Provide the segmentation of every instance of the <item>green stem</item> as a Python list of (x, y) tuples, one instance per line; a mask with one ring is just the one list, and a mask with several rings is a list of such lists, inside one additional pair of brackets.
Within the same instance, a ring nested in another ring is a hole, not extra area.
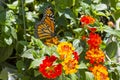
[(24, 38), (26, 41), (26, 28), (25, 17), (25, 13), (24, 6), (25, 0), (22, 0), (22, 12), (23, 20), (24, 32)]
[(108, 61), (112, 62), (112, 61), (106, 53), (105, 55), (108, 60)]

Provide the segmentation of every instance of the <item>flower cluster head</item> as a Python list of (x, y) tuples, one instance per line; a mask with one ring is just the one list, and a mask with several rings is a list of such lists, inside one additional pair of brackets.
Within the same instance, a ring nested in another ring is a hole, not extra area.
[(42, 63), (43, 64), (40, 64), (39, 68), (39, 72), (45, 77), (51, 79), (53, 79), (60, 75), (61, 75), (62, 71), (62, 65), (61, 64), (57, 64), (57, 62), (55, 65), (55, 61), (57, 60), (57, 56), (56, 58), (53, 54), (52, 56), (46, 56)]
[(65, 42), (60, 42), (60, 44), (58, 46), (57, 50), (60, 55), (61, 59), (63, 59), (67, 57), (67, 56), (71, 56), (71, 55), (75, 49), (72, 45), (71, 43)]
[(67, 59), (66, 57), (62, 63), (63, 69), (64, 71), (65, 69), (65, 74), (69, 74), (76, 73), (78, 68), (79, 68), (78, 61), (75, 59), (73, 59), (69, 57), (67, 57)]
[(80, 22), (85, 25), (92, 24), (96, 21), (95, 20), (93, 17), (86, 15), (85, 15), (81, 17)]
[(102, 42), (101, 38), (98, 34), (94, 33), (91, 32), (89, 36), (89, 40), (87, 42), (90, 48), (99, 48), (99, 47)]
[(104, 66), (100, 64), (96, 65), (92, 66), (94, 67), (89, 67), (89, 69), (94, 75), (95, 80), (109, 80), (108, 75), (107, 68)]
[(88, 60), (90, 60), (90, 63), (93, 64), (98, 63), (96, 64), (103, 63), (104, 62), (105, 56), (102, 50), (98, 49), (91, 49), (87, 51), (86, 54), (85, 58)]
[(76, 73), (78, 68), (79, 67), (78, 62), (79, 57), (77, 52), (75, 52), (75, 48), (73, 47), (71, 43), (65, 42), (61, 42), (58, 46), (57, 50), (59, 54), (62, 61), (62, 63), (61, 63), (63, 67), (63, 69), (65, 72), (65, 74), (69, 74)]

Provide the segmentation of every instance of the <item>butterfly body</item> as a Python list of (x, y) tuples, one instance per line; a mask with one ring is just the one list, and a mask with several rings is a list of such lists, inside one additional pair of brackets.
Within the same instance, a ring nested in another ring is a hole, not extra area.
[(41, 19), (40, 23), (38, 23), (35, 27), (35, 33), (38, 38), (43, 39), (47, 38), (51, 38), (55, 36), (55, 25), (54, 18), (54, 14), (51, 7), (47, 7), (44, 13), (42, 20)]

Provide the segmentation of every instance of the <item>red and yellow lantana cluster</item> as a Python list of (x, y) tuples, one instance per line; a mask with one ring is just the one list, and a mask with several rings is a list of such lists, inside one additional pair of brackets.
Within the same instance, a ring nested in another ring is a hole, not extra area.
[(44, 63), (40, 64), (39, 68), (39, 72), (41, 72), (41, 74), (45, 77), (50, 78), (48, 79), (53, 79), (60, 75), (61, 75), (62, 71), (62, 65), (57, 63), (55, 65), (55, 61), (56, 62), (58, 58), (56, 56), (52, 55), (53, 56), (46, 56), (44, 60), (42, 62)]
[(65, 71), (65, 74), (69, 74), (76, 73), (78, 68), (79, 68), (78, 61), (79, 57), (77, 52), (75, 52), (75, 48), (73, 47), (71, 43), (65, 42), (61, 42), (58, 46), (57, 50), (60, 56), (60, 58), (62, 61), (63, 70)]
[(100, 46), (102, 42), (101, 36), (100, 38), (99, 34), (95, 33), (97, 29), (89, 26), (87, 25), (92, 24), (96, 21), (95, 20), (93, 17), (89, 16), (84, 16), (80, 19), (81, 23), (82, 23), (87, 26), (88, 30), (90, 30), (90, 32), (87, 42), (89, 46), (89, 48), (86, 53), (85, 59), (89, 60), (90, 61), (91, 67), (89, 67), (89, 69), (94, 75), (95, 80), (109, 80), (108, 75), (107, 68), (104, 66), (103, 65), (105, 57), (105, 56), (104, 52), (100, 49)]
[[(78, 61), (79, 57), (77, 52), (75, 52), (75, 48), (73, 47), (71, 43), (65, 42), (60, 42), (60, 44), (58, 44), (57, 51), (59, 53), (60, 57), (58, 59), (57, 57), (53, 55), (49, 56), (46, 56), (44, 60), (43, 59), (42, 64), (40, 64), (39, 68), (39, 72), (45, 77), (51, 79), (53, 79), (61, 75), (62, 73), (62, 71), (63, 69), (66, 75), (69, 74), (76, 73), (78, 68), (79, 68)], [(57, 61), (58, 60), (60, 61)]]

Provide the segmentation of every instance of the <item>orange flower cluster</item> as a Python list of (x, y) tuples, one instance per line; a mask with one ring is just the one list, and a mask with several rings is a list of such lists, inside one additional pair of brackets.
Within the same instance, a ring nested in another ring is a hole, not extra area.
[[(94, 28), (90, 29), (91, 33), (90, 31), (89, 37), (87, 41), (87, 42), (89, 46), (89, 48), (87, 52), (86, 53), (85, 59), (89, 60), (91, 65), (93, 66), (91, 67), (89, 67), (89, 69), (94, 75), (95, 80), (109, 80), (108, 75), (107, 68), (106, 67), (102, 65), (104, 63), (105, 55), (103, 51), (101, 50), (99, 46), (100, 46), (102, 42), (101, 37), (97, 34), (95, 33), (96, 29)], [(92, 30), (94, 31), (91, 31)]]
[(107, 68), (104, 66), (100, 64), (96, 65), (92, 66), (94, 67), (89, 67), (89, 70), (94, 74), (95, 78), (95, 80), (109, 80), (108, 75)]
[(78, 63), (78, 61), (77, 60), (73, 58), (68, 57), (63, 60), (65, 61), (62, 61), (63, 70), (65, 71), (65, 74), (69, 74), (76, 73), (78, 68), (79, 68)]
[(90, 63), (93, 64), (98, 63), (96, 64), (103, 63), (104, 62), (105, 56), (102, 50), (98, 49), (91, 49), (87, 51), (86, 54), (85, 59), (90, 60)]
[(94, 18), (90, 16), (85, 15), (81, 17), (80, 22), (84, 25), (92, 24), (96, 21), (95, 20)]
[(88, 38), (87, 42), (89, 46), (89, 49), (86, 53), (85, 59), (86, 58), (88, 61), (89, 59), (91, 64), (95, 64), (98, 63), (96, 64), (103, 63), (104, 62), (105, 56), (102, 50), (99, 49), (99, 47), (102, 42), (101, 38), (98, 34), (91, 32), (90, 31), (89, 40)]

